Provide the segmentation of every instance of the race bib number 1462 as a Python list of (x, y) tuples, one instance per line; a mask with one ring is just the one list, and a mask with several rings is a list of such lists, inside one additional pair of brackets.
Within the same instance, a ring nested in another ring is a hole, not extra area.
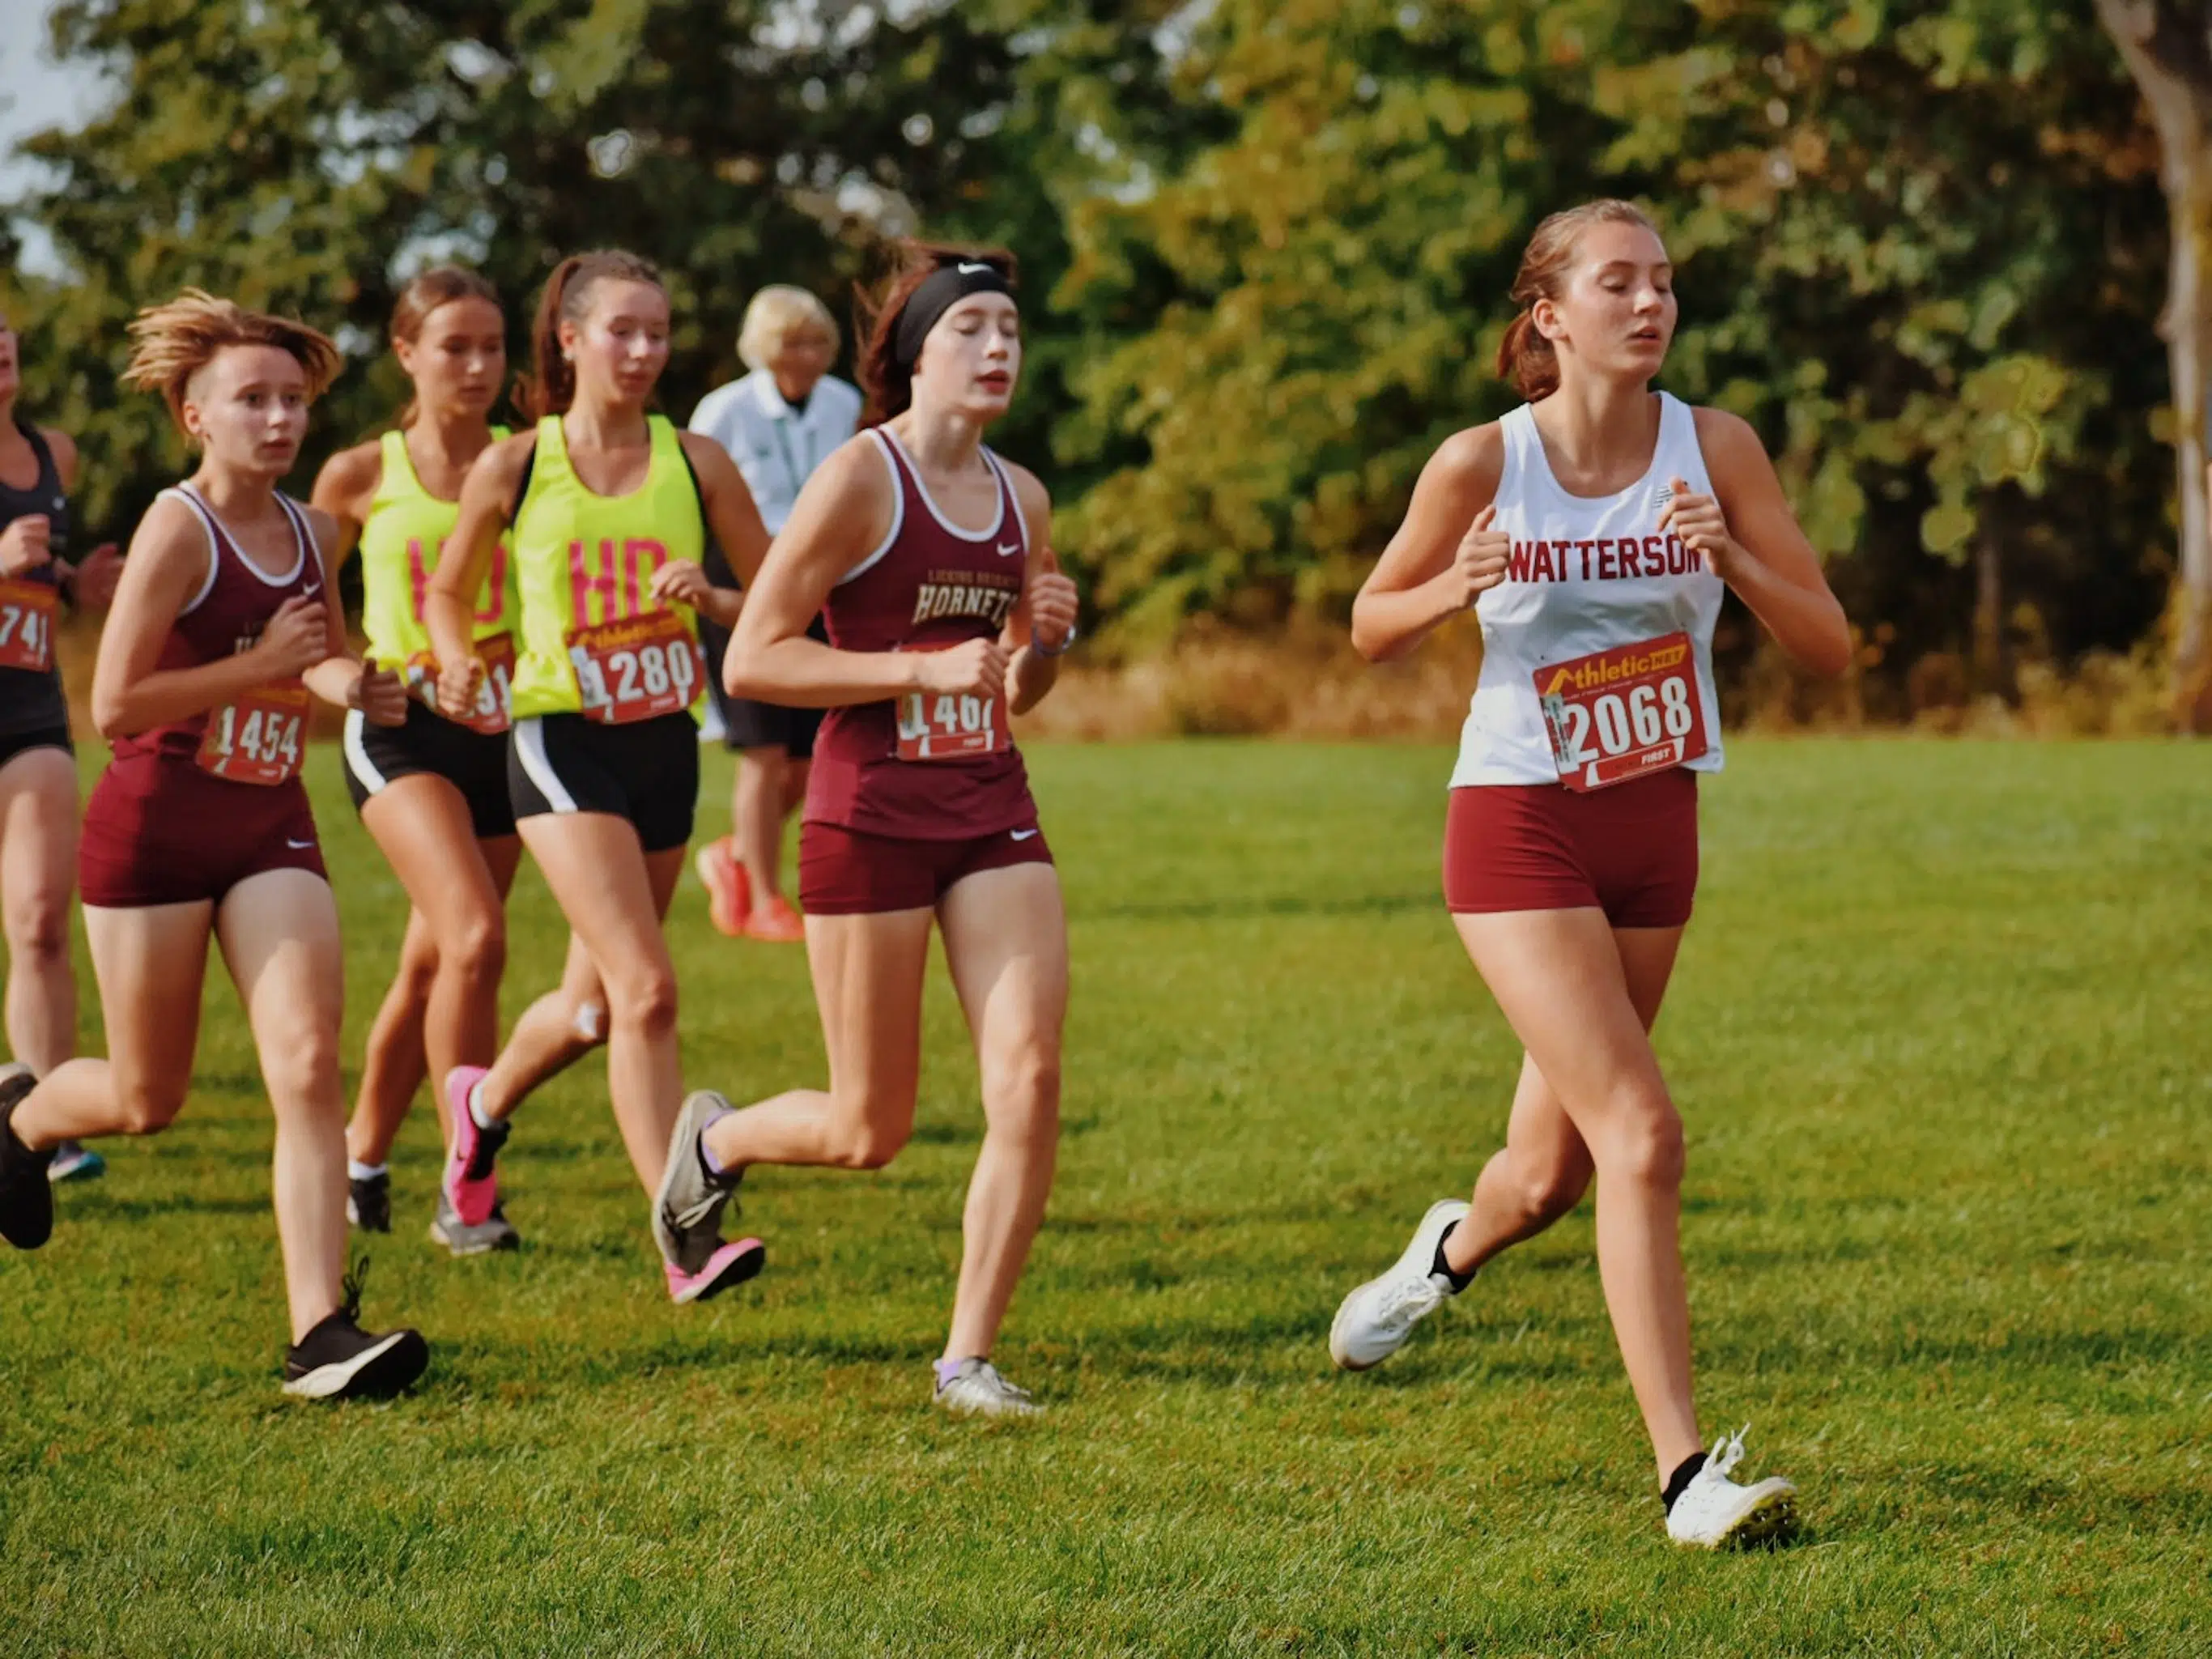
[(1542, 667), (1533, 675), (1561, 782), (1577, 793), (1591, 792), (1682, 763), (1704, 755), (1709, 747), (1707, 719), (1699, 691), (1694, 653), (1688, 635), (1680, 632)]

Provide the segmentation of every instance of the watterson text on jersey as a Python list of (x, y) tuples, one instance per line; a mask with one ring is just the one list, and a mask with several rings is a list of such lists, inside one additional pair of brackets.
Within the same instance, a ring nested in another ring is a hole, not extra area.
[(1509, 556), (1508, 578), (1515, 581), (1613, 580), (1675, 576), (1693, 573), (1703, 568), (1700, 556), (1671, 534), (1559, 541), (1514, 541)]

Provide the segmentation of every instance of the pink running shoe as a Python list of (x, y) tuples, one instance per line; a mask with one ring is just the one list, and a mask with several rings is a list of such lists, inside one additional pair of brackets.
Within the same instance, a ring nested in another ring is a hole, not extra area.
[(760, 1239), (750, 1237), (720, 1245), (696, 1273), (688, 1273), (673, 1261), (663, 1262), (671, 1299), (678, 1304), (708, 1299), (757, 1275), (764, 1266), (765, 1247)]
[(453, 1127), (453, 1139), (441, 1182), (447, 1200), (463, 1227), (480, 1227), (489, 1221), (498, 1201), (495, 1158), (507, 1138), (510, 1127), (502, 1121), (486, 1130), (477, 1125), (469, 1105), (469, 1096), (488, 1073), (488, 1067), (465, 1066), (452, 1068), (443, 1083)]

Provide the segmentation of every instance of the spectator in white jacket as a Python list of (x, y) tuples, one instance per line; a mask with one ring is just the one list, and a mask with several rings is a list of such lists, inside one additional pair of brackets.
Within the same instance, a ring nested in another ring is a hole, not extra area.
[[(840, 349), (840, 331), (827, 307), (807, 290), (778, 284), (758, 291), (747, 307), (738, 350), (750, 373), (706, 394), (691, 417), (690, 428), (720, 442), (741, 470), (770, 535), (781, 531), (809, 474), (856, 430), (864, 400), (857, 387), (827, 373)], [(728, 936), (789, 941), (804, 938), (800, 916), (780, 890), (783, 825), (804, 797), (814, 738), (823, 713), (728, 697), (721, 688), (721, 659), (727, 632), (702, 623), (708, 659), (708, 685), (727, 747), (739, 755), (732, 799), (732, 834), (699, 849), (695, 866), (709, 894), (711, 920)], [(736, 580), (714, 553), (709, 575), (725, 583)]]

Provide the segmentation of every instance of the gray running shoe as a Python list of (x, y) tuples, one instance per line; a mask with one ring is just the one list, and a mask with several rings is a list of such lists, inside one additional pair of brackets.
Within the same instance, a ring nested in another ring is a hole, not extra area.
[(735, 1182), (726, 1185), (710, 1179), (702, 1159), (701, 1134), (708, 1124), (732, 1108), (720, 1093), (702, 1089), (687, 1097), (671, 1135), (665, 1168), (652, 1213), (653, 1235), (666, 1264), (684, 1275), (698, 1273), (721, 1245), (721, 1215), (733, 1196)]
[(56, 1144), (53, 1159), (48, 1169), (48, 1180), (53, 1183), (97, 1179), (104, 1174), (106, 1165), (102, 1155), (73, 1140), (65, 1140)]
[(1043, 1409), (1029, 1392), (1006, 1380), (986, 1358), (969, 1357), (960, 1361), (951, 1375), (938, 1374), (932, 1403), (956, 1415), (978, 1415), (994, 1418), (1026, 1418), (1040, 1414)]
[(496, 1203), (486, 1222), (473, 1227), (462, 1223), (441, 1185), (437, 1196), (436, 1214), (428, 1230), (431, 1239), (446, 1246), (456, 1259), (520, 1247), (520, 1237)]

